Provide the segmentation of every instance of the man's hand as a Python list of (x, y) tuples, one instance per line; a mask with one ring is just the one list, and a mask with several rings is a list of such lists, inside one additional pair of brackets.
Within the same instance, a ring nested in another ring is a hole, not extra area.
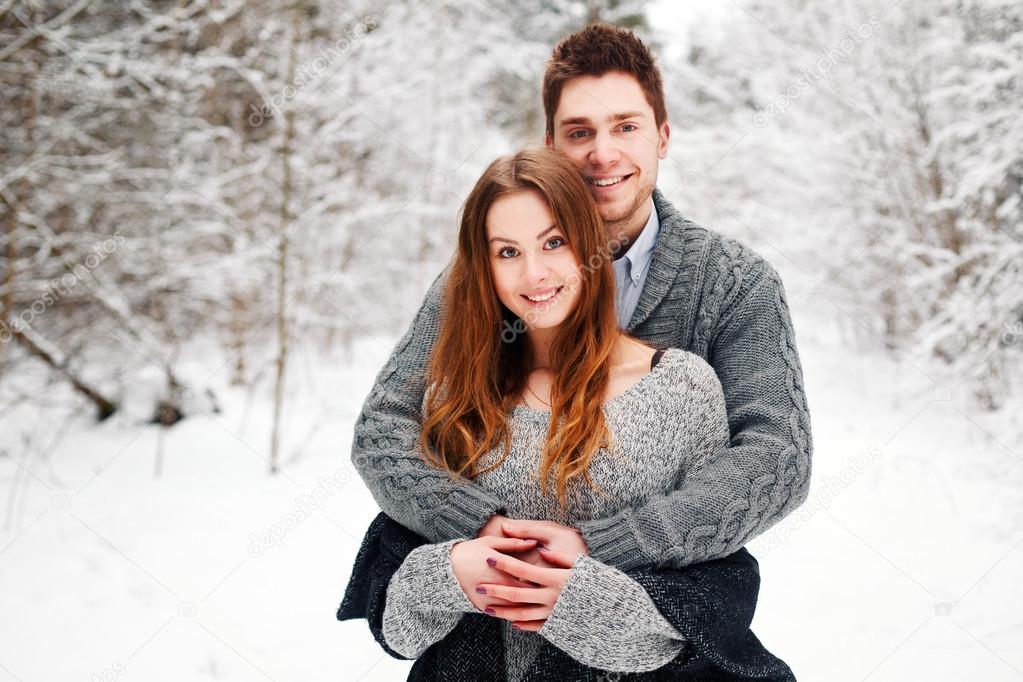
[(494, 514), (487, 521), (477, 534), (477, 538), (488, 536), (505, 537), (501, 529), (501, 524), (506, 521), (511, 521), (508, 517), (498, 514)]
[[(478, 533), (477, 537), (491, 536), (538, 540), (539, 544), (555, 551), (570, 555), (583, 554), (589, 557), (590, 553), (581, 533), (578, 529), (552, 521), (540, 520), (516, 520), (494, 513)], [(529, 554), (536, 554), (536, 550), (531, 550)]]
[(540, 520), (518, 520), (506, 519), (501, 522), (500, 527), (505, 537), (522, 539), (533, 538), (539, 541), (538, 547), (545, 547), (551, 550), (575, 558), (579, 553), (589, 557), (590, 553), (581, 533), (578, 529), (552, 521)]

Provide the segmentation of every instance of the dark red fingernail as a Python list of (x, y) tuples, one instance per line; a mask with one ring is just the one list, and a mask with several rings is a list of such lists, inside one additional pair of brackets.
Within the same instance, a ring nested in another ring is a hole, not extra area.
[(513, 628), (517, 630), (521, 630), (520, 626), (517, 626), (519, 625), (513, 623), (512, 626)]
[(488, 608), (485, 609), (485, 613), (492, 616), (496, 613), (494, 609), (488, 607)]
[(486, 589), (482, 587), (476, 587), (476, 592), (480, 594), (486, 594)]
[(496, 563), (496, 559), (491, 558), (487, 558), (487, 564), (492, 567), (495, 567), (497, 562)]

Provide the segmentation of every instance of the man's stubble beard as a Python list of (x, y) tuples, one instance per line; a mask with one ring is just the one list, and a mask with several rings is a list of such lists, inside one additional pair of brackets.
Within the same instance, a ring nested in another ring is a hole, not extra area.
[[(621, 240), (628, 235), (630, 227), (634, 227), (636, 234), (629, 238), (633, 241), (642, 230), (643, 225), (633, 226), (629, 224), (644, 205), (650, 200), (654, 187), (654, 183), (639, 187), (630, 205), (618, 215), (607, 216), (601, 210), (601, 204), (597, 203), (598, 210), (604, 222), (609, 238)], [(618, 255), (624, 254), (628, 249), (627, 243)]]

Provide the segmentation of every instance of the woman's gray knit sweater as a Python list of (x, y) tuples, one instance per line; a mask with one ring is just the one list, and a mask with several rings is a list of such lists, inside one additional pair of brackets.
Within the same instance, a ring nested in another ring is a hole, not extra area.
[[(698, 356), (683, 350), (669, 349), (656, 367), (628, 390), (603, 404), (613, 447), (596, 452), (588, 470), (599, 491), (576, 479), (568, 485), (569, 507), (561, 509), (552, 484), (547, 494), (543, 494), (537, 473), (550, 419), (549, 412), (516, 406), (509, 420), (513, 440), (508, 457), (497, 469), (476, 476), (475, 482), (505, 502), (508, 517), (552, 520), (569, 525), (609, 516), (679, 488), (687, 476), (699, 470), (729, 439), (723, 390), (712, 368)], [(663, 618), (641, 586), (617, 568), (580, 554), (552, 613), (539, 633), (515, 630), (503, 620), (508, 680), (519, 680), (536, 654), (541, 636), (587, 666), (622, 672), (653, 671), (676, 657), (686, 643), (680, 634)], [(389, 646), (405, 656), (416, 657), (450, 632), (466, 612), (477, 612), (461, 588), (450, 567), (450, 547), (462, 538), (420, 547), (410, 553), (389, 584), (382, 629)], [(481, 469), (494, 464), (500, 456), (499, 448), (484, 455)]]

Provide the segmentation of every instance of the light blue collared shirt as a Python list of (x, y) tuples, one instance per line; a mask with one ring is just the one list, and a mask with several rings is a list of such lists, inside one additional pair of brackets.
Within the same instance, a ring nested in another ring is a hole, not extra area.
[(651, 209), (648, 221), (641, 232), (622, 257), (613, 261), (613, 267), (617, 282), (616, 309), (619, 327), (625, 329), (633, 316), (646, 280), (659, 232), (659, 220), (655, 206), (651, 197), (650, 203)]

